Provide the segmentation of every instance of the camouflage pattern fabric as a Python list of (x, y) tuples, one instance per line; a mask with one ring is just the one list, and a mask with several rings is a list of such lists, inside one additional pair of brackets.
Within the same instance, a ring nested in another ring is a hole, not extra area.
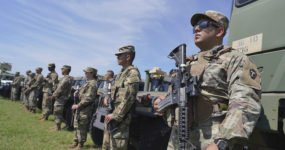
[[(192, 120), (192, 129), (190, 133), (190, 142), (194, 144), (199, 149), (206, 149), (206, 147), (216, 139), (221, 138), (231, 140), (229, 139), (242, 138), (247, 139), (252, 132), (259, 117), (261, 109), (260, 99), (261, 97), (260, 75), (257, 69), (247, 56), (229, 47), (220, 46), (220, 48), (215, 48), (205, 52), (201, 52), (189, 58), (187, 65), (191, 65), (191, 69), (190, 71), (192, 75), (197, 75), (199, 79), (199, 93), (198, 100), (194, 103), (190, 104), (196, 107), (195, 116), (196, 120)], [(171, 131), (173, 136), (170, 140), (168, 149), (177, 149), (178, 145), (177, 131)], [(178, 114), (176, 110), (175, 117), (172, 125), (176, 126), (172, 130), (176, 130)], [(168, 114), (168, 120), (171, 120), (169, 116)]]
[(74, 126), (75, 130), (74, 141), (77, 142), (82, 143), (86, 142), (87, 138), (87, 129), (89, 118), (91, 117), (92, 113), (92, 105), (95, 101), (97, 93), (97, 89), (98, 89), (97, 85), (97, 81), (94, 79), (90, 80), (87, 80), (84, 85), (80, 88), (79, 95), (79, 99), (78, 108), (76, 111), (74, 118)]
[(27, 76), (24, 81), (24, 85), (22, 93), (23, 93), (23, 103), (26, 107), (27, 109), (29, 105), (28, 102), (28, 93), (24, 93), (25, 90), (29, 88), (29, 84), (31, 79), (30, 76)]
[[(30, 88), (30, 90), (29, 89), (28, 96), (28, 106), (29, 110), (36, 110), (36, 105), (37, 107), (36, 100), (36, 89), (34, 88)], [(35, 78), (31, 78), (28, 84), (29, 86), (30, 87), (36, 82), (36, 79)]]
[(14, 101), (17, 99), (17, 96), (19, 92), (20, 88), (21, 81), (21, 77), (20, 76), (16, 76), (13, 81), (12, 83), (11, 94), (11, 100)]
[(42, 110), (42, 114), (48, 118), (48, 117), (52, 112), (52, 100), (48, 98), (50, 97), (48, 96), (51, 96), (53, 91), (55, 90), (56, 85), (58, 82), (58, 75), (57, 73), (53, 71), (54, 72), (50, 72), (44, 80), (43, 85), (43, 95)]
[(37, 74), (35, 77), (35, 82), (29, 87), (32, 88), (34, 90), (34, 94), (35, 98), (34, 98), (36, 101), (39, 96), (41, 89), (42, 91), (42, 86), (44, 78), (42, 74)]
[(140, 78), (140, 74), (137, 68), (133, 66), (129, 66), (123, 70), (121, 70), (117, 76), (114, 84), (111, 88), (111, 94), (114, 105), (114, 109), (113, 114), (112, 112), (115, 121), (119, 122), (119, 124), (117, 128), (112, 131), (111, 132), (106, 130), (106, 128), (105, 127), (102, 149), (106, 150), (110, 149), (111, 150), (115, 149), (118, 150), (126, 150), (127, 148), (129, 137), (129, 126), (131, 121), (130, 110), (135, 101), (137, 92), (138, 92)]
[(54, 98), (55, 96), (54, 111), (54, 115), (55, 119), (54, 120), (56, 124), (61, 124), (63, 121), (63, 112), (64, 106), (70, 97), (72, 84), (72, 78), (69, 76), (67, 75), (63, 77), (61, 81), (60, 81), (56, 90), (53, 94)]

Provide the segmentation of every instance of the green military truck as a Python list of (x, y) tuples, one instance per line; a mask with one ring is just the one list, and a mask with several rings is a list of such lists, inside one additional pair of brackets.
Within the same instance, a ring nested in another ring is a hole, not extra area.
[(262, 82), (262, 96), (261, 101), (263, 108), (259, 121), (249, 141), (249, 149), (256, 150), (266, 150), (285, 149), (285, 138), (284, 134), (285, 128), (285, 55), (285, 17), (283, 16), (285, 12), (284, 8), (285, 4), (285, 0), (235, 0), (233, 3), (230, 28), (229, 33), (228, 44), (244, 53), (248, 55), (256, 65), (261, 74)]

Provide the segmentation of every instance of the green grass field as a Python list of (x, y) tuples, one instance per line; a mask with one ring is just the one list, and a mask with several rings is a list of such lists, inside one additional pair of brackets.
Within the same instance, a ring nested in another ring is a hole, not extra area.
[[(33, 114), (27, 111), (24, 107), (19, 101), (15, 102), (0, 97), (0, 150), (68, 150), (73, 141), (73, 137), (74, 133), (73, 131), (55, 131), (50, 128), (56, 125), (53, 121), (53, 116), (50, 116), (49, 121), (40, 121), (37, 119), (41, 117), (40, 109), (39, 111), (38, 109), (36, 114)], [(96, 150), (100, 150), (102, 148), (95, 148), (89, 134), (88, 135), (87, 141), (84, 149)]]

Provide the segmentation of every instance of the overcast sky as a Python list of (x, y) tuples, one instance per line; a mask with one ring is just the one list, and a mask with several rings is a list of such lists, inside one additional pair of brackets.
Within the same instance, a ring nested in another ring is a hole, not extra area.
[(144, 70), (156, 67), (161, 67), (163, 71), (168, 71), (175, 67), (174, 61), (166, 58), (170, 51), (180, 44), (187, 43), (187, 55), (193, 54), (199, 51), (193, 42), (192, 27), (189, 22), (192, 15), (198, 12), (204, 12), (207, 10), (216, 10), (221, 12), (230, 18), (232, 0), (0, 0), (0, 62), (8, 62), (12, 64), (12, 73), (19, 71), (23, 74), (28, 68), (34, 72), (36, 67), (42, 67), (44, 76), (48, 73), (47, 68), (48, 63), (52, 62), (56, 64), (56, 70), (60, 75), (60, 68), (65, 64), (72, 66), (71, 76), (80, 76), (84, 75), (82, 70), (89, 66), (96, 68), (100, 74), (105, 74), (106, 70), (113, 69), (117, 74), (121, 68), (117, 63), (114, 53), (122, 46), (131, 44), (135, 46), (136, 54), (134, 65), (138, 67), (144, 78)]

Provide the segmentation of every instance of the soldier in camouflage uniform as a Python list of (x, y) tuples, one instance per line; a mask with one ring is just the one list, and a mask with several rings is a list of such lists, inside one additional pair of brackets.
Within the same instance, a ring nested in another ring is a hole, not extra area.
[(64, 76), (57, 86), (56, 90), (50, 98), (51, 100), (55, 99), (54, 108), (54, 115), (55, 119), (54, 120), (56, 124), (55, 128), (57, 131), (61, 130), (61, 123), (64, 121), (63, 116), (63, 112), (64, 106), (70, 97), (72, 84), (72, 77), (69, 76), (69, 74), (71, 70), (71, 66), (67, 65), (65, 65), (61, 68), (62, 72), (62, 76), (63, 74)]
[(31, 112), (35, 113), (36, 111), (36, 88), (32, 88), (32, 85), (34, 85), (36, 81), (35, 77), (35, 73), (30, 73), (29, 76), (30, 74), (30, 78), (28, 82), (28, 88), (23, 92), (26, 94), (28, 103), (28, 110)]
[[(256, 67), (246, 55), (230, 47), (222, 46), (223, 38), (227, 30), (229, 21), (224, 15), (216, 11), (207, 11), (204, 13), (199, 13), (192, 16), (191, 22), (195, 36), (194, 40), (196, 45), (201, 51), (199, 53), (187, 58), (186, 66), (191, 66), (190, 73), (198, 77), (198, 82), (199, 92), (197, 100), (189, 104), (190, 111), (194, 105), (194, 114), (189, 113), (189, 116), (194, 116), (195, 120), (191, 120), (190, 142), (195, 145), (197, 149), (208, 150), (237, 149), (243, 149), (241, 144), (234, 142), (238, 140), (246, 141), (252, 132), (259, 117), (261, 109), (260, 99), (261, 95), (260, 75)], [(179, 144), (177, 130), (178, 109), (173, 110), (167, 110), (166, 114), (169, 120), (175, 114), (175, 119), (171, 121), (173, 127), (168, 149), (178, 149)], [(160, 97), (155, 102), (155, 109), (157, 109), (157, 103), (164, 99)]]
[(55, 65), (56, 64), (52, 63), (48, 65), (48, 69), (50, 72), (44, 80), (43, 85), (43, 93), (42, 110), (42, 118), (41, 116), (40, 120), (48, 120), (49, 115), (52, 113), (52, 100), (48, 98), (53, 94), (53, 91), (55, 91), (56, 84), (58, 83), (58, 75), (55, 71)]
[(26, 88), (29, 78), (29, 73), (32, 71), (28, 70), (26, 72), (27, 77), (26, 75), (26, 78), (24, 80), (22, 89), (21, 90), (21, 100), (23, 104), (27, 103), (24, 101), (26, 101), (26, 97), (24, 93), (24, 91), (27, 87)]
[(97, 88), (98, 90), (96, 78), (97, 78), (97, 70), (91, 67), (89, 67), (84, 70), (87, 81), (84, 84), (80, 89), (78, 93), (74, 93), (74, 95), (79, 94), (79, 100), (78, 104), (74, 104), (72, 107), (72, 110), (76, 110), (74, 118), (74, 129), (75, 127), (74, 143), (72, 146), (73, 148), (78, 147), (78, 149), (82, 148), (87, 139), (87, 130), (88, 122), (92, 114), (92, 105), (95, 101), (95, 100), (97, 93)]
[(21, 81), (22, 77), (21, 79), (20, 74), (21, 73), (17, 72), (15, 73), (15, 77), (11, 85), (12, 86), (11, 91), (11, 99), (12, 101), (16, 101), (17, 99), (17, 98), (20, 88)]
[(29, 108), (28, 99), (28, 93), (25, 93), (25, 92), (29, 87), (28, 83), (30, 82), (30, 76), (31, 70), (27, 70), (26, 73), (27, 76), (26, 77), (24, 81), (24, 84), (22, 90), (23, 103), (27, 109)]
[[(107, 115), (105, 119), (106, 126), (105, 127), (103, 142), (102, 149), (105, 150), (126, 150), (128, 145), (129, 137), (129, 128), (131, 120), (131, 115), (130, 111), (135, 101), (137, 92), (139, 88), (140, 74), (138, 69), (132, 65), (132, 63), (135, 57), (135, 51), (134, 46), (129, 45), (129, 46), (120, 47), (119, 51), (115, 55), (117, 56), (118, 64), (123, 67), (116, 77), (114, 85), (112, 85), (111, 90), (111, 96), (114, 109), (112, 113)], [(111, 131), (107, 130), (107, 123), (118, 124)], [(108, 102), (103, 102), (106, 104)]]

